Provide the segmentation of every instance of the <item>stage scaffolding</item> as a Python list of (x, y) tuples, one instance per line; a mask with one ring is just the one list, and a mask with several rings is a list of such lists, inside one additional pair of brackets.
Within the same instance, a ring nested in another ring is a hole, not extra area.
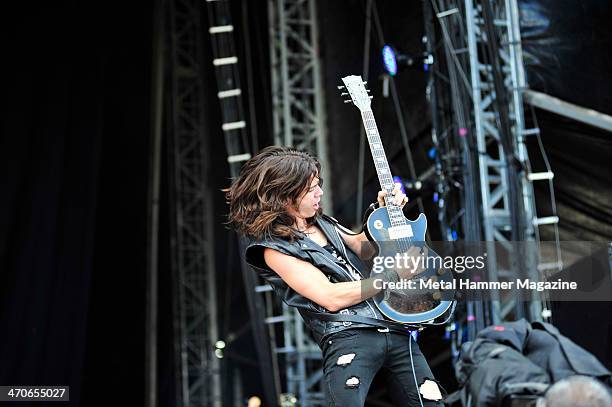
[[(268, 0), (268, 7), (270, 30), (270, 52), (274, 142), (278, 145), (295, 147), (313, 153), (320, 161), (324, 169), (329, 169), (325, 125), (324, 96), (321, 84), (316, 11), (316, 0)], [(309, 336), (302, 320), (296, 310), (286, 306), (270, 303), (273, 297), (266, 295), (268, 316), (265, 321), (271, 326), (272, 339), (277, 331), (277, 340), (271, 342), (273, 350), (284, 368), (285, 393), (281, 395), (280, 405), (321, 406), (325, 404), (321, 381), (322, 377), (321, 354), (319, 348)], [(329, 214), (331, 208), (331, 195), (328, 190), (323, 196), (323, 206)], [(270, 293), (270, 287), (262, 284), (255, 289), (263, 295)]]
[(204, 111), (203, 64), (202, 45), (201, 2), (193, 0), (171, 0), (167, 3), (168, 47), (169, 69), (170, 73), (168, 115), (168, 156), (170, 203), (171, 260), (174, 285), (174, 314), (177, 405), (221, 407), (221, 389), (219, 360), (214, 353), (214, 344), (218, 337), (217, 303), (214, 262), (212, 193), (209, 186), (208, 175), (210, 159), (205, 128)]
[(239, 173), (242, 163), (251, 158), (251, 147), (247, 135), (247, 127), (242, 100), (242, 90), (240, 85), (239, 60), (236, 50), (234, 38), (234, 26), (232, 22), (229, 0), (207, 1), (208, 21), (208, 31), (211, 39), (213, 59), (211, 64), (214, 66), (217, 86), (217, 97), (221, 108), (222, 126), (227, 154), (227, 160), (230, 170), (231, 177), (235, 178)]
[[(549, 272), (561, 269), (556, 215), (552, 187), (553, 172), (549, 166), (539, 138), (541, 134), (536, 126), (527, 127), (523, 110), (523, 94), (527, 89), (522, 58), (518, 5), (516, 0), (466, 0), (462, 1), (430, 0), (424, 2), (424, 7), (430, 8), (429, 14), (439, 25), (438, 31), (430, 26), (428, 32), (429, 41), (435, 44), (437, 33), (444, 50), (438, 53), (436, 66), (430, 82), (432, 106), (434, 110), (434, 143), (445, 153), (454, 157), (462, 169), (463, 190), (456, 195), (463, 204), (451, 208), (451, 213), (441, 204), (443, 228), (448, 230), (459, 218), (463, 218), (463, 238), (468, 241), (485, 240), (487, 244), (489, 279), (494, 281), (515, 278), (538, 279), (538, 272)], [(468, 304), (469, 337), (486, 325), (524, 317), (530, 320), (540, 320), (550, 317), (546, 299), (525, 303), (510, 297), (499, 297), (489, 305)], [(527, 256), (519, 256), (522, 247), (512, 242), (533, 242), (533, 247), (538, 247), (542, 227), (551, 227), (553, 231), (555, 251), (544, 256), (537, 250), (526, 250)], [(547, 182), (552, 213), (540, 217), (536, 212), (533, 182)], [(531, 136), (536, 139), (547, 166), (544, 170), (532, 170), (526, 143)], [(448, 173), (448, 163), (437, 160), (438, 180)], [(448, 182), (439, 182), (438, 190), (441, 196), (449, 196)], [(496, 260), (496, 248), (498, 256), (503, 249), (503, 257), (512, 260), (502, 266)], [(430, 44), (430, 49), (435, 53), (436, 47)]]
[[(239, 174), (243, 163), (248, 160), (257, 149), (256, 133), (254, 119), (249, 123), (246, 118), (243, 102), (239, 67), (242, 62), (246, 65), (247, 77), (247, 85), (252, 79), (248, 58), (250, 49), (248, 27), (243, 24), (244, 52), (244, 61), (238, 53), (235, 41), (236, 34), (229, 0), (208, 0), (207, 5), (208, 27), (212, 48), (212, 59), (211, 63), (214, 68), (217, 88), (217, 98), (220, 106), (222, 122), (221, 128), (224, 138), (228, 164), (231, 178), (235, 179)], [(267, 374), (262, 379), (264, 401), (269, 404), (276, 404), (280, 388), (277, 361), (270, 348), (270, 333), (265, 325), (265, 297), (270, 301), (271, 293), (266, 293), (263, 297), (255, 292), (255, 287), (259, 284), (257, 274), (245, 263), (244, 256), (247, 241), (235, 235), (236, 239), (228, 244), (236, 244), (240, 255), (240, 265), (252, 322), (250, 325), (258, 355), (258, 360), (261, 370)], [(234, 391), (236, 395), (242, 391), (243, 378), (238, 370), (234, 370)], [(228, 279), (223, 292), (228, 292), (228, 287), (234, 282)], [(248, 9), (243, 1), (242, 14), (248, 13)], [(243, 401), (236, 396), (233, 401), (237, 405)], [(243, 15), (243, 21), (247, 20), (249, 16)], [(255, 96), (251, 93), (250, 100), (254, 100)], [(251, 117), (254, 118), (255, 112), (251, 111)]]
[[(321, 83), (321, 71), (318, 44), (318, 32), (316, 16), (315, 0), (268, 0), (270, 32), (270, 52), (274, 142), (278, 145), (293, 147), (311, 152), (318, 158), (324, 169), (328, 169), (327, 137), (325, 128), (324, 95)], [(329, 191), (323, 197), (323, 203), (327, 211), (331, 210), (331, 197)]]

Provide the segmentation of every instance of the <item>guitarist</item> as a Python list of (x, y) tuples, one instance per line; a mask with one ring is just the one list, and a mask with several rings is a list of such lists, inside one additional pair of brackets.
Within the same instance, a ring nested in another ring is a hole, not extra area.
[[(311, 330), (323, 353), (324, 378), (329, 405), (345, 407), (363, 406), (373, 378), (380, 371), (387, 376), (388, 392), (398, 406), (433, 406), (442, 405), (443, 390), (435, 380), (426, 360), (408, 331), (399, 324), (386, 321), (370, 299), (380, 291), (367, 275), (361, 256), (363, 243), (368, 241), (364, 233), (353, 234), (322, 213), (321, 198), (323, 194), (320, 163), (308, 153), (289, 148), (272, 146), (265, 149), (245, 163), (239, 176), (225, 192), (229, 207), (229, 222), (238, 232), (249, 239), (245, 255), (247, 263), (268, 282), (287, 305), (296, 307)], [(384, 279), (394, 281), (420, 271), (405, 269), (400, 276), (394, 271), (388, 271)], [(393, 192), (392, 204), (402, 206), (409, 200), (396, 188)], [(377, 195), (379, 205), (384, 206), (386, 192), (382, 191)], [(417, 256), (420, 249), (412, 247), (407, 255)]]

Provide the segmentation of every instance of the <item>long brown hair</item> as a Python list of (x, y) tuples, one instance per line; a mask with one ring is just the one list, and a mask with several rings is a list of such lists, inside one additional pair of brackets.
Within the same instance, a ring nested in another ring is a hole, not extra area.
[[(245, 163), (242, 168), (239, 176), (235, 179), (230, 187), (224, 190), (229, 207), (228, 222), (241, 234), (258, 239), (278, 237), (293, 240), (302, 236), (294, 226), (295, 219), (287, 211), (288, 205), (297, 209), (299, 198), (309, 186), (313, 176), (318, 176), (320, 185), (323, 185), (320, 177), (321, 167), (317, 159), (308, 153), (293, 148), (285, 147), (271, 146), (265, 148)], [(311, 224), (317, 215), (321, 213), (320, 208), (315, 217), (306, 220)]]

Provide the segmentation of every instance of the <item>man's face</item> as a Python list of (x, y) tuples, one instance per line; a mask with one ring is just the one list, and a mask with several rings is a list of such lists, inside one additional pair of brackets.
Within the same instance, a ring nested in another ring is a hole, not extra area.
[(320, 201), (323, 194), (323, 191), (319, 185), (320, 181), (318, 176), (313, 176), (310, 181), (310, 185), (303, 193), (298, 200), (298, 210), (295, 215), (300, 218), (306, 219), (314, 216), (318, 210), (320, 206)]

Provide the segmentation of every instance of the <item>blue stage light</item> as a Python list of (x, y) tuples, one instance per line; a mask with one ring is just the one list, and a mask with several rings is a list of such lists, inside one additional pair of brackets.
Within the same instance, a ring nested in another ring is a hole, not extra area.
[(397, 74), (397, 64), (396, 53), (394, 49), (389, 45), (385, 45), (382, 50), (382, 55), (385, 69), (389, 75), (394, 76)]
[(404, 182), (401, 177), (397, 176), (393, 176), (393, 182), (396, 184), (400, 184), (400, 192), (406, 195), (406, 191), (405, 187)]

